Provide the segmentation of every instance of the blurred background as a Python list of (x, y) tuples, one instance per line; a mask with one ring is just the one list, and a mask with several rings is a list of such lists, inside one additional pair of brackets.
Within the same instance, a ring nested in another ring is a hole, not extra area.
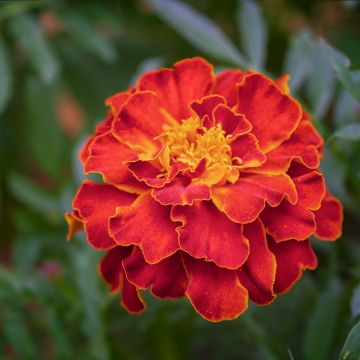
[[(254, 0), (196, 0), (177, 2), (173, 0), (69, 1), (52, 0), (0, 1), (0, 359), (260, 359), (351, 360), (360, 358), (360, 287), (360, 10), (360, 1)], [(108, 289), (98, 277), (96, 265), (101, 255), (90, 248), (81, 234), (67, 244), (64, 212), (71, 209), (71, 201), (77, 187), (84, 178), (77, 156), (80, 146), (106, 114), (105, 99), (116, 92), (124, 90), (145, 70), (167, 66), (180, 59), (198, 55), (204, 56), (220, 70), (232, 67), (257, 69), (275, 77), (287, 72), (292, 78), (290, 85), (294, 95), (312, 115), (316, 126), (326, 139), (325, 157), (322, 164), (329, 186), (345, 205), (344, 236), (335, 243), (313, 242), (321, 264), (316, 271), (306, 273), (289, 294), (281, 296), (272, 305), (265, 307), (251, 306), (248, 312), (235, 321), (212, 324), (201, 319), (186, 301), (161, 301), (147, 297), (148, 310), (140, 316), (129, 315), (120, 307), (118, 295), (108, 296)]]

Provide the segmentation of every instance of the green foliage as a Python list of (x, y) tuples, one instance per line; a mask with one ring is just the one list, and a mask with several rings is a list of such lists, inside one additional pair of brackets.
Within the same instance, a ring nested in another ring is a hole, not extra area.
[[(256, 0), (206, 1), (155, 0), (118, 2), (25, 0), (0, 3), (0, 273), (0, 358), (29, 359), (200, 359), (338, 359), (345, 360), (360, 359), (360, 324), (352, 326), (359, 318), (360, 247), (358, 237), (360, 206), (360, 131), (359, 40), (352, 25), (359, 22), (359, 5), (350, 10), (339, 2), (281, 2), (274, 13), (272, 5)], [(78, 157), (79, 149), (98, 122), (107, 115), (103, 99), (135, 83), (141, 72), (170, 64), (182, 58), (197, 55), (208, 57), (218, 69), (233, 67), (258, 69), (277, 78), (281, 67), (291, 75), (290, 89), (311, 114), (318, 129), (326, 138), (323, 167), (329, 187), (345, 204), (345, 225), (343, 238), (336, 243), (314, 242), (320, 265), (318, 270), (306, 273), (294, 288), (267, 307), (250, 306), (249, 311), (235, 321), (213, 324), (202, 320), (185, 301), (162, 301), (146, 297), (149, 310), (140, 316), (130, 315), (120, 307), (118, 294), (110, 297), (96, 270), (101, 255), (90, 247), (82, 234), (69, 243), (65, 242), (66, 228), (63, 213), (71, 209), (71, 201), (77, 186), (85, 178)], [(325, 14), (324, 5), (341, 12), (353, 21), (325, 26), (317, 22), (317, 10)], [(308, 25), (294, 31), (291, 24), (300, 17)], [(320, 40), (309, 24), (314, 24), (323, 36)], [(240, 39), (241, 51), (236, 45)]]

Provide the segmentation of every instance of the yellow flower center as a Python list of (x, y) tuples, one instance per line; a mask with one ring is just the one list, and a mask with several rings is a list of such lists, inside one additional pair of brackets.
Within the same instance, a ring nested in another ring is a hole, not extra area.
[(191, 117), (181, 122), (171, 126), (167, 125), (164, 126), (164, 132), (158, 137), (164, 142), (164, 149), (160, 156), (160, 160), (165, 169), (169, 171), (170, 165), (177, 163), (181, 163), (189, 166), (193, 172), (204, 158), (206, 162), (206, 171), (201, 177), (202, 181), (211, 185), (219, 182), (222, 180), (236, 181), (238, 177), (238, 170), (233, 167), (230, 143), (232, 135), (226, 135), (220, 124), (217, 124), (213, 127), (209, 129), (201, 125), (201, 120), (197, 117)]

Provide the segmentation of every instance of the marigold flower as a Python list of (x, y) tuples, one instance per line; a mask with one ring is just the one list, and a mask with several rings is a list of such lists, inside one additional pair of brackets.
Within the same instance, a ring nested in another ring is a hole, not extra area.
[(342, 205), (327, 189), (319, 165), (322, 152), (323, 140), (298, 102), (289, 95), (286, 76), (275, 81), (254, 71), (227, 70), (215, 76), (212, 66), (200, 57), (177, 62), (173, 68), (146, 72), (133, 88), (110, 97), (106, 102), (110, 109), (108, 116), (84, 145), (80, 155), (86, 173), (98, 172), (103, 176), (104, 185), (84, 180), (74, 199), (72, 212), (65, 214), (69, 224), (69, 236), (84, 227), (88, 242), (97, 250), (108, 251), (99, 266), (101, 275), (114, 291), (121, 290), (121, 303), (129, 312), (141, 312), (146, 308), (139, 291), (148, 289), (155, 297), (172, 299), (186, 296), (199, 314), (211, 322), (235, 318), (246, 310), (249, 298), (258, 305), (270, 304), (277, 295), (288, 291), (301, 276), (304, 269), (316, 269), (317, 261), (309, 240), (311, 234), (322, 240), (334, 240), (341, 235)]

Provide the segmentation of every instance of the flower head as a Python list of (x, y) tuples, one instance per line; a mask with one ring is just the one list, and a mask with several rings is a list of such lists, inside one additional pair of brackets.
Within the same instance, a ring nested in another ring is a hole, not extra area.
[(200, 57), (177, 62), (173, 69), (163, 69), (144, 73), (135, 87), (111, 97), (105, 102), (110, 108), (108, 116), (84, 145), (80, 155), (86, 173), (96, 172), (102, 174), (104, 184), (85, 181), (77, 192), (73, 204), (74, 211), (66, 214), (69, 225), (69, 237), (81, 228), (85, 230), (88, 241), (95, 249), (107, 252), (100, 264), (100, 272), (113, 291), (121, 290), (122, 304), (129, 312), (140, 312), (146, 308), (139, 291), (149, 289), (154, 296), (162, 298), (177, 298), (186, 296), (199, 314), (212, 322), (235, 318), (246, 310), (249, 298), (258, 305), (270, 304), (278, 294), (288, 291), (301, 276), (304, 269), (316, 269), (317, 259), (308, 240), (312, 234), (323, 240), (334, 240), (341, 235), (342, 209), (340, 202), (327, 190), (319, 165), (322, 152), (323, 140), (298, 102), (290, 96), (285, 76), (275, 81), (259, 73), (228, 70), (215, 77), (212, 66)]

